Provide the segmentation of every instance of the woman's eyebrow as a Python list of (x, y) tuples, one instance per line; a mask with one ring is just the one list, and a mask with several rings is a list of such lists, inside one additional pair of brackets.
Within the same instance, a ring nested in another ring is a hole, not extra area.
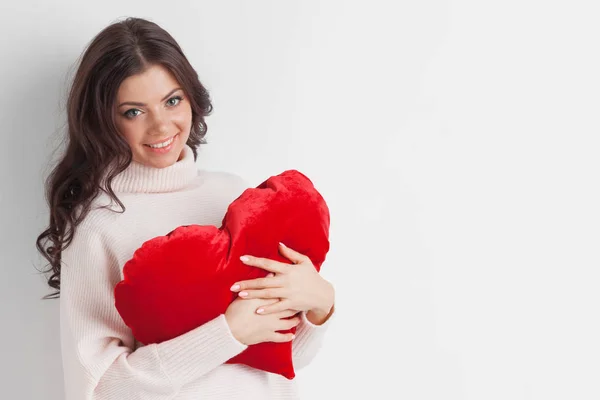
[[(124, 105), (129, 105), (138, 106), (142, 107), (147, 105), (145, 103), (135, 102), (124, 102), (118, 105), (118, 107), (120, 107)], [(165, 96), (163, 98), (161, 101), (163, 101), (165, 100), (175, 92), (182, 89), (178, 87), (179, 88), (176, 88), (171, 91)]]

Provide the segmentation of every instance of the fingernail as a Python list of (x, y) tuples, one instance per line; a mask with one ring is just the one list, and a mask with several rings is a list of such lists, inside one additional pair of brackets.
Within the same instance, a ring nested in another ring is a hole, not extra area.
[(242, 262), (246, 262), (249, 261), (249, 257), (245, 256), (241, 256), (240, 259)]
[(270, 273), (266, 276), (269, 277), (274, 277), (274, 274), (272, 273)]
[(239, 284), (235, 284), (229, 289), (232, 291), (236, 291), (240, 289), (240, 285)]
[(295, 339), (296, 336), (293, 334), (292, 336), (292, 340)]
[(278, 243), (283, 247), (288, 247), (286, 245), (281, 242)]
[(248, 296), (248, 293), (246, 292), (240, 292), (239, 295), (240, 297), (244, 297)]
[(256, 313), (260, 314), (264, 312), (264, 309), (262, 308), (260, 308), (256, 310)]

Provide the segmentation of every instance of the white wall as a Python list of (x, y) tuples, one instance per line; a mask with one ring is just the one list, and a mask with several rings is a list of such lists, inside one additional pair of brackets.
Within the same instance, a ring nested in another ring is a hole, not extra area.
[(208, 120), (210, 144), (201, 150), (200, 167), (238, 172), (255, 183), (286, 168), (298, 168), (310, 176), (329, 202), (332, 213), (332, 250), (322, 272), (337, 285), (338, 315), (320, 355), (299, 377), (306, 399), (466, 399), (599, 399), (600, 326), (598, 322), (600, 213), (599, 170), (599, 15), (592, 1), (374, 1), (212, 1), (177, 2), (119, 1), (87, 2), (39, 0), (0, 5), (0, 131), (1, 217), (0, 385), (3, 399), (61, 400), (63, 393), (58, 324), (58, 302), (38, 300), (49, 291), (33, 266), (42, 263), (33, 243), (48, 221), (41, 184), (51, 152), (63, 131), (66, 85), (82, 48), (102, 27), (123, 16), (144, 16), (162, 25), (180, 42), (214, 99), (215, 112)]

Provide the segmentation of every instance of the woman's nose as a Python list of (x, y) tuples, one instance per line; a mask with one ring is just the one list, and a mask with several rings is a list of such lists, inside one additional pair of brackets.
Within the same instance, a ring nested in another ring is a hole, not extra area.
[(169, 133), (168, 130), (168, 119), (167, 115), (163, 112), (158, 112), (154, 113), (154, 115), (150, 129), (150, 134), (158, 136), (165, 136)]

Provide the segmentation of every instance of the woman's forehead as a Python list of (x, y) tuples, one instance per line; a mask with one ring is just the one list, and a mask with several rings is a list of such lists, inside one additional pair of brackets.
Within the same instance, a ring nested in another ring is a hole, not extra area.
[(118, 90), (117, 98), (119, 102), (158, 102), (162, 101), (163, 97), (176, 88), (180, 86), (179, 83), (171, 72), (163, 66), (157, 65), (150, 67), (140, 74), (133, 75), (125, 79), (121, 84)]

